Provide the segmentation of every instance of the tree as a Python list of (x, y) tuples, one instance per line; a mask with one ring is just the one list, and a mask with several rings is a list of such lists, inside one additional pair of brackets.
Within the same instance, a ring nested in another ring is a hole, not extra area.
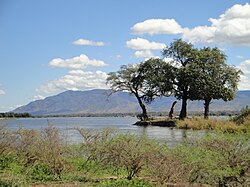
[(232, 100), (235, 96), (237, 90), (237, 86), (240, 78), (241, 71), (240, 71), (233, 67), (228, 66), (225, 62), (227, 57), (217, 48), (211, 48), (207, 47), (199, 50), (196, 56), (196, 63), (191, 63), (187, 65), (189, 71), (188, 71), (187, 75), (193, 80), (190, 85), (190, 100), (204, 100), (204, 118), (208, 120), (209, 112), (209, 106), (213, 99), (222, 99), (226, 101)]
[(116, 72), (112, 72), (108, 74), (107, 82), (111, 87), (111, 88), (114, 92), (121, 91), (127, 91), (131, 94), (135, 96), (142, 110), (142, 114), (141, 118), (143, 121), (148, 119), (147, 110), (145, 104), (142, 102), (145, 101), (146, 103), (150, 103), (153, 99), (156, 94), (154, 91), (150, 90), (150, 87), (148, 87), (144, 76), (145, 74), (140, 73), (138, 70), (139, 70), (139, 65), (137, 64), (133, 64), (135, 65), (125, 65), (121, 66), (120, 70)]
[(147, 102), (152, 102), (156, 97), (167, 96), (167, 97), (171, 95), (172, 95), (174, 88), (174, 82), (177, 68), (168, 63), (161, 59), (157, 58), (152, 58), (140, 64), (139, 70), (140, 74), (144, 77), (144, 83), (145, 91)]
[(190, 84), (193, 82), (192, 77), (188, 76), (189, 69), (188, 69), (187, 65), (194, 62), (196, 55), (197, 51), (193, 46), (191, 43), (187, 43), (181, 40), (182, 39), (178, 39), (173, 42), (167, 47), (163, 50), (163, 56), (172, 59), (172, 63), (171, 61), (172, 66), (176, 67), (177, 69), (175, 76), (175, 79), (173, 83), (174, 85), (174, 94), (177, 99), (182, 100), (182, 104), (180, 114), (178, 118), (183, 119), (187, 117), (187, 100), (190, 99)]
[(156, 97), (163, 96), (169, 96), (172, 94), (173, 90), (173, 84), (175, 77), (176, 72), (176, 68), (174, 67), (170, 64), (161, 59), (157, 58), (152, 58), (140, 64), (138, 71), (144, 78), (144, 82), (145, 92), (147, 97), (146, 97), (149, 102), (153, 101)]

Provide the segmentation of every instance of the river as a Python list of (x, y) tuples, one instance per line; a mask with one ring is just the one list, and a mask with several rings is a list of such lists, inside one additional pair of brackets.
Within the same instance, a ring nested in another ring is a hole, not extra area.
[(154, 139), (166, 142), (169, 146), (173, 146), (183, 141), (186, 137), (190, 137), (202, 135), (206, 133), (205, 131), (195, 131), (164, 127), (149, 126), (145, 127), (131, 125), (137, 121), (137, 118), (133, 117), (58, 117), (56, 118), (25, 118), (6, 120), (1, 120), (0, 123), (9, 129), (13, 130), (17, 130), (21, 128), (28, 129), (32, 129), (41, 130), (51, 125), (59, 129), (62, 134), (69, 140), (72, 142), (80, 142), (81, 138), (77, 131), (73, 128), (79, 127), (78, 128), (90, 129), (100, 131), (104, 128), (113, 128), (117, 130), (122, 133), (128, 133), (140, 136), (144, 135), (151, 139)]

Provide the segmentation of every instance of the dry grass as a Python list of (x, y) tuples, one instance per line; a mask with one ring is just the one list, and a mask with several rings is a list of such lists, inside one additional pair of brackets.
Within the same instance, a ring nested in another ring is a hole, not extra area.
[(238, 125), (235, 123), (231, 121), (225, 120), (217, 120), (211, 119), (207, 120), (202, 118), (195, 117), (195, 118), (177, 121), (177, 127), (181, 129), (203, 130), (206, 129), (211, 130), (215, 130), (229, 132), (246, 132), (250, 130), (250, 119), (245, 121), (244, 124), (240, 125)]

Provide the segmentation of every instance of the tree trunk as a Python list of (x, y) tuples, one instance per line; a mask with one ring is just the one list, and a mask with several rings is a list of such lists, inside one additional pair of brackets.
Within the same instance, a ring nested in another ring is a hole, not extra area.
[(187, 104), (188, 96), (187, 91), (185, 91), (183, 92), (182, 101), (182, 105), (179, 117), (180, 120), (184, 120), (187, 116)]
[(173, 116), (174, 110), (174, 108), (177, 102), (178, 101), (174, 101), (170, 110), (169, 114), (169, 118), (172, 119), (173, 119), (174, 115)]
[(148, 117), (146, 107), (143, 103), (141, 97), (140, 99), (139, 95), (135, 94), (136, 97), (142, 110), (142, 116), (141, 120), (144, 121), (148, 120)]
[(179, 117), (180, 120), (184, 120), (187, 116), (187, 100), (188, 99), (184, 98), (182, 100), (182, 105)]
[(209, 117), (209, 107), (211, 99), (207, 99), (206, 101), (205, 99), (204, 108), (204, 119), (208, 119)]

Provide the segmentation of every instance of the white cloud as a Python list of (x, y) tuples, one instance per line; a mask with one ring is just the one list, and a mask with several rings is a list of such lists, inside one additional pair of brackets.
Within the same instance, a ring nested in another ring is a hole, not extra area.
[(241, 75), (239, 85), (239, 90), (250, 90), (250, 77), (249, 76)]
[(83, 69), (89, 67), (99, 67), (108, 65), (103, 62), (104, 61), (94, 59), (90, 59), (84, 54), (79, 55), (81, 56), (72, 57), (74, 58), (66, 59), (56, 58), (50, 61), (49, 64), (51, 66), (57, 67), (61, 67), (75, 69)]
[(142, 22), (136, 23), (131, 29), (134, 34), (148, 34), (152, 35), (157, 34), (178, 34), (183, 32), (183, 30), (181, 26), (173, 19), (149, 19)]
[(217, 19), (210, 18), (211, 26), (198, 26), (191, 29), (186, 29), (183, 33), (182, 39), (189, 41), (193, 43), (216, 43), (237, 45), (246, 46), (250, 46), (250, 6), (247, 2), (245, 5), (236, 4), (229, 9)]
[(108, 88), (106, 84), (105, 84), (107, 76), (107, 73), (100, 71), (92, 72), (88, 71), (76, 70), (72, 70), (68, 72), (68, 74), (55, 80), (50, 81), (46, 84), (41, 86), (36, 91), (40, 93), (50, 94), (55, 93), (56, 93), (68, 90), (86, 90), (98, 88)]
[(242, 62), (237, 66), (236, 67), (241, 70), (242, 70), (243, 74), (242, 76), (241, 74), (239, 85), (239, 90), (250, 90), (250, 59), (246, 60)]
[(166, 45), (162, 43), (155, 42), (151, 42), (145, 39), (139, 38), (135, 38), (137, 39), (131, 39), (131, 40), (126, 42), (127, 47), (135, 50), (161, 50), (166, 47)]
[(33, 97), (32, 100), (32, 101), (41, 100), (45, 99), (45, 97), (41, 95), (37, 95)]
[(0, 90), (0, 95), (5, 95), (5, 91), (4, 90)]
[(245, 57), (241, 55), (235, 56), (239, 59), (244, 59)]
[(98, 42), (85, 39), (79, 39), (73, 42), (73, 44), (77, 45), (92, 46), (103, 46), (106, 44), (103, 42), (98, 41)]
[(154, 54), (149, 50), (139, 50), (141, 51), (136, 51), (134, 54), (135, 57), (138, 58), (147, 58), (154, 57)]
[[(250, 75), (250, 59), (248, 60), (246, 60), (242, 62), (237, 66), (236, 67), (240, 69), (241, 69), (245, 76), (246, 75)], [(250, 85), (250, 82), (249, 83)]]

